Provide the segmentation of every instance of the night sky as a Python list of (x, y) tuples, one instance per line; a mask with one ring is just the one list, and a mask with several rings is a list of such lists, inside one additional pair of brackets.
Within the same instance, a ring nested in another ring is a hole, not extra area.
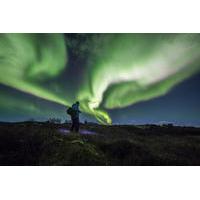
[(66, 114), (66, 106), (70, 106), (75, 101), (80, 101), (82, 113), (81, 120), (96, 121), (103, 123), (136, 124), (157, 123), (172, 123), (180, 125), (185, 125), (200, 126), (200, 109), (199, 105), (200, 99), (199, 89), (200, 83), (200, 34), (0, 34), (0, 121), (20, 121), (33, 119), (38, 120), (45, 120), (55, 117), (64, 120), (69, 118)]
[(184, 81), (175, 87), (165, 95), (145, 102), (141, 102), (123, 109), (118, 109), (111, 111), (111, 115), (116, 123), (129, 123), (135, 124), (154, 123), (156, 124), (171, 123), (184, 126), (184, 125), (193, 126), (200, 126), (200, 94), (199, 90), (200, 86), (200, 73), (199, 73)]

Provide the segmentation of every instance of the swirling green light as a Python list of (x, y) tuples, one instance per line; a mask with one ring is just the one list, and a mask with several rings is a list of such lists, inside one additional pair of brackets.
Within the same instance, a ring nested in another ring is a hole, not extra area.
[(55, 91), (52, 91), (43, 85), (46, 81), (55, 77), (59, 75), (64, 70), (66, 61), (66, 55), (67, 55), (65, 47), (64, 37), (59, 34), (0, 34), (0, 83), (5, 85), (10, 86), (22, 91), (42, 98), (48, 100), (56, 102), (62, 104), (67, 105), (67, 100), (62, 97), (58, 96)]
[[(100, 123), (111, 123), (111, 119), (105, 110), (128, 106), (137, 102), (144, 101), (166, 94), (171, 88), (200, 70), (200, 34), (89, 34), (84, 40), (80, 40), (78, 35), (75, 41), (79, 46), (74, 49), (74, 41), (70, 43), (69, 37), (66, 43), (63, 34), (0, 34), (0, 83), (34, 95), (44, 99), (64, 105), (71, 105), (74, 101), (79, 100), (81, 104), (81, 110), (96, 117)], [(76, 59), (85, 58), (86, 61), (81, 72), (76, 72), (81, 74), (81, 81), (77, 80), (79, 85), (76, 89), (66, 90), (64, 85), (56, 81), (65, 69), (71, 67), (67, 61), (67, 50), (73, 52)]]

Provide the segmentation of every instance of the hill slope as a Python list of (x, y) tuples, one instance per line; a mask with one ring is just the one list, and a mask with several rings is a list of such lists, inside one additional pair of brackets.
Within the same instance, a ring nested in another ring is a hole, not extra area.
[(153, 125), (139, 126), (126, 125), (122, 126), (105, 126), (93, 124), (87, 125), (81, 125), (81, 130), (86, 130), (96, 134), (86, 134), (82, 135), (69, 133), (64, 135), (59, 132), (59, 129), (69, 129), (69, 124), (63, 124), (59, 125), (47, 123), (31, 122), (26, 122), (22, 123), (0, 123), (0, 165), (86, 165), (200, 165), (200, 128), (184, 127), (176, 127), (170, 126), (162, 127)]

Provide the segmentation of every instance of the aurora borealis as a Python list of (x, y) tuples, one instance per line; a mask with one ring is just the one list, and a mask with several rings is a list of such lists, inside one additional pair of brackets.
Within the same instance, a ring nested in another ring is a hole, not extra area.
[(200, 34), (0, 34), (0, 103), (1, 119), (6, 115), (5, 119), (10, 118), (18, 113), (24, 117), (42, 118), (46, 118), (54, 116), (58, 117), (63, 115), (65, 106), (69, 106), (75, 101), (80, 101), (81, 108), (82, 112), (94, 117), (101, 123), (111, 124), (112, 120), (108, 112), (125, 108), (128, 116), (130, 114), (126, 108), (139, 103), (148, 102), (158, 97), (166, 95), (172, 89), (200, 71)]

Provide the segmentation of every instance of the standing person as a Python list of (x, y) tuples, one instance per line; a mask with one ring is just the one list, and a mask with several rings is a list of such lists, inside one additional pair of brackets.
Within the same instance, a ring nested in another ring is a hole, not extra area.
[(79, 113), (81, 113), (81, 111), (79, 109), (79, 103), (78, 101), (72, 105), (72, 110), (71, 117), (72, 125), (70, 129), (70, 131), (73, 131), (75, 128), (75, 132), (79, 132)]

